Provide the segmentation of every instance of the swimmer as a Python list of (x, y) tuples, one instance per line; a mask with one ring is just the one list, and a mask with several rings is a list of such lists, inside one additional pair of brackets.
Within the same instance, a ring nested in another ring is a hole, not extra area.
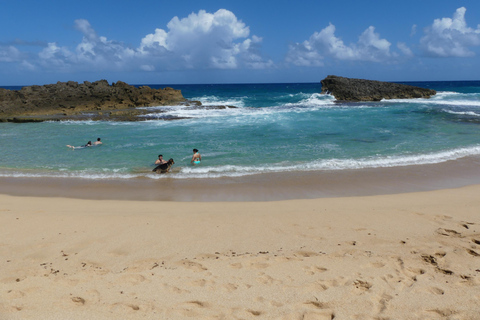
[(92, 142), (90, 141), (88, 141), (87, 144), (86, 144), (82, 146), (74, 147), (76, 146), (67, 145), (67, 147), (72, 148), (74, 151), (74, 149), (78, 149), (87, 147), (91, 147), (92, 146)]
[(102, 138), (97, 138), (97, 140), (94, 144), (95, 146), (100, 145), (102, 144), (101, 139)]
[(163, 159), (163, 155), (159, 155), (157, 160), (155, 161), (155, 165), (164, 164), (168, 162)]
[(193, 149), (193, 153), (194, 153), (191, 160), (191, 163), (195, 165), (196, 164), (200, 164), (201, 162), (201, 156), (199, 152), (198, 153), (198, 149)]

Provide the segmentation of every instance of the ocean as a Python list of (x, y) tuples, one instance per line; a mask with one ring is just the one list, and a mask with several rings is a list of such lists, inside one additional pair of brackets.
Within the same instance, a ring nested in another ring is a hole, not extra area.
[[(149, 107), (150, 114), (159, 119), (136, 122), (78, 121), (31, 123), (0, 123), (0, 177), (45, 177), (95, 179), (219, 179), (287, 172), (317, 172), (412, 166), (440, 163), (472, 156), (480, 157), (480, 81), (449, 81), (445, 82), (412, 82), (404, 83), (437, 90), (437, 95), (429, 99), (385, 100), (378, 102), (337, 103), (332, 96), (321, 94), (321, 83), (263, 84), (161, 85), (148, 85), (154, 88), (172, 87), (181, 90), (186, 99), (201, 101), (204, 106), (232, 106), (236, 108), (215, 109), (211, 108), (194, 109), (181, 106)], [(166, 159), (173, 158), (175, 162), (169, 174), (151, 173), (159, 153)], [(102, 146), (72, 150), (65, 145), (84, 145), (88, 140), (95, 141), (99, 136), (103, 142)], [(202, 154), (202, 164), (194, 166), (190, 163), (194, 147)]]

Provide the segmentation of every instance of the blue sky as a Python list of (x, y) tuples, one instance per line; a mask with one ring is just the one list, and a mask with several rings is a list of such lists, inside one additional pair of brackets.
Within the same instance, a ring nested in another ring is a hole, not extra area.
[(89, 1), (40, 1), (36, 0), (8, 1), (0, 0), (0, 85), (39, 85), (71, 80), (80, 82), (106, 79), (111, 83), (119, 80), (134, 84), (250, 83), (265, 82), (317, 82), (330, 74), (351, 77), (391, 81), (480, 80), (480, 0), (456, 1), (448, 0), (360, 1), (356, 0), (318, 1), (255, 0), (155, 1)]

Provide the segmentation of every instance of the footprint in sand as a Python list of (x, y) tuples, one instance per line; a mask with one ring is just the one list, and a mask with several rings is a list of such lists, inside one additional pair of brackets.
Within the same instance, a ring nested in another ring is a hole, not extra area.
[(186, 268), (195, 272), (200, 272), (208, 270), (208, 269), (201, 264), (193, 261), (187, 260), (183, 260), (179, 262), (178, 263), (178, 264)]
[(173, 318), (174, 319), (178, 318), (178, 314), (183, 315), (181, 316), (186, 317), (194, 319), (200, 319), (202, 314), (205, 312), (201, 310), (210, 308), (209, 304), (205, 302), (197, 300), (192, 300), (194, 301), (189, 301), (182, 303), (181, 304), (177, 306), (172, 310), (175, 315)]
[(263, 314), (262, 313), (261, 311), (253, 310), (247, 310), (248, 312), (255, 316), (259, 316)]
[(261, 276), (257, 277), (257, 282), (264, 284), (272, 285), (275, 284), (279, 284), (282, 282), (278, 280), (277, 280), (266, 274), (262, 273), (261, 272)]
[(235, 263), (228, 265), (232, 268), (239, 269), (243, 268), (243, 267), (242, 263)]
[(333, 312), (329, 311), (326, 311), (322, 312), (304, 312), (299, 318), (299, 319), (306, 320), (331, 320), (335, 319), (335, 315)]
[(363, 292), (366, 291), (368, 291), (373, 285), (366, 281), (356, 279), (353, 283), (356, 289), (357, 289)]
[(146, 279), (143, 275), (137, 274), (129, 274), (125, 275), (122, 275), (119, 279), (122, 283), (126, 283), (132, 285), (136, 285), (142, 282), (146, 281)]
[(190, 282), (191, 285), (197, 287), (205, 287), (207, 283), (208, 282), (204, 279), (200, 279), (198, 280), (197, 280)]
[(140, 306), (136, 304), (124, 303), (116, 303), (112, 305), (111, 308), (118, 312), (135, 312), (140, 310)]
[(23, 306), (17, 305), (9, 306), (11, 305), (4, 305), (0, 303), (0, 313), (8, 313), (21, 311), (23, 308)]
[(72, 302), (73, 302), (77, 305), (82, 306), (80, 305), (85, 305), (86, 301), (81, 297), (80, 297), (76, 296), (78, 297), (73, 297), (71, 298)]
[(461, 233), (458, 232), (454, 230), (450, 229), (449, 229), (440, 228), (436, 230), (436, 233), (445, 236), (462, 237)]
[(8, 299), (16, 299), (21, 298), (25, 296), (25, 293), (21, 291), (15, 290), (9, 290), (7, 296)]
[(304, 303), (304, 305), (309, 306), (313, 308), (321, 309), (325, 309), (329, 308), (329, 305), (330, 304), (319, 301), (316, 297), (316, 300), (314, 301), (308, 301)]
[(394, 298), (393, 297), (387, 294), (383, 294), (380, 296), (376, 296), (378, 297), (374, 298), (374, 302), (376, 303), (377, 311), (378, 314), (380, 314), (384, 312), (387, 308), (387, 306), (390, 300)]
[(345, 285), (345, 281), (343, 277), (339, 277), (338, 279), (326, 280), (320, 280), (310, 284), (308, 287), (313, 290), (316, 291), (325, 291), (333, 287), (337, 287)]
[(312, 275), (325, 272), (329, 270), (328, 269), (323, 267), (317, 266), (308, 266), (303, 268), (306, 274)]
[(223, 287), (228, 293), (229, 291), (229, 293), (234, 291), (237, 290), (238, 286), (234, 284), (230, 283), (223, 285)]
[(319, 256), (320, 254), (315, 252), (309, 251), (298, 251), (294, 253), (294, 256), (307, 258), (310, 257)]
[[(442, 317), (442, 319), (450, 319), (452, 315), (457, 315), (457, 312), (449, 309), (442, 309), (444, 310), (438, 309), (434, 309), (432, 310), (426, 310), (426, 312), (430, 314), (434, 314)], [(462, 318), (457, 318), (460, 319)]]
[(378, 261), (376, 262), (374, 262), (370, 264), (373, 268), (381, 268), (385, 266), (385, 263)]
[(190, 306), (198, 307), (202, 308), (206, 308), (210, 306), (208, 303), (196, 300), (192, 301), (189, 301), (185, 303), (185, 305)]
[(473, 256), (478, 257), (480, 256), (480, 254), (477, 252), (471, 249), (466, 249), (467, 253), (468, 253)]
[(443, 295), (445, 293), (444, 290), (441, 289), (437, 287), (432, 287), (428, 289), (428, 293), (429, 292), (436, 295)]
[(172, 286), (166, 283), (163, 283), (163, 288), (173, 293), (179, 294), (190, 293), (190, 291), (189, 290), (185, 290), (175, 286)]

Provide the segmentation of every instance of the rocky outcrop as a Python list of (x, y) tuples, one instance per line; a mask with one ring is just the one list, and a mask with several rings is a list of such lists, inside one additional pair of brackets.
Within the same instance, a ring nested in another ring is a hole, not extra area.
[(182, 96), (181, 91), (170, 88), (158, 89), (153, 89), (147, 86), (143, 86), (138, 88), (119, 81), (110, 85), (105, 79), (91, 83), (87, 81), (82, 84), (72, 81), (40, 86), (29, 86), (17, 91), (13, 90), (0, 89), (0, 121), (25, 122), (31, 122), (51, 120), (82, 120), (87, 118), (97, 120), (138, 120), (137, 116), (147, 112), (136, 107), (169, 105), (183, 103), (187, 103), (186, 99)]
[(428, 98), (436, 94), (435, 90), (400, 84), (394, 83), (369, 80), (347, 78), (330, 75), (321, 81), (322, 87), (322, 93), (328, 93), (333, 95), (337, 100), (346, 101), (379, 101), (383, 99), (397, 99), (420, 98)]

